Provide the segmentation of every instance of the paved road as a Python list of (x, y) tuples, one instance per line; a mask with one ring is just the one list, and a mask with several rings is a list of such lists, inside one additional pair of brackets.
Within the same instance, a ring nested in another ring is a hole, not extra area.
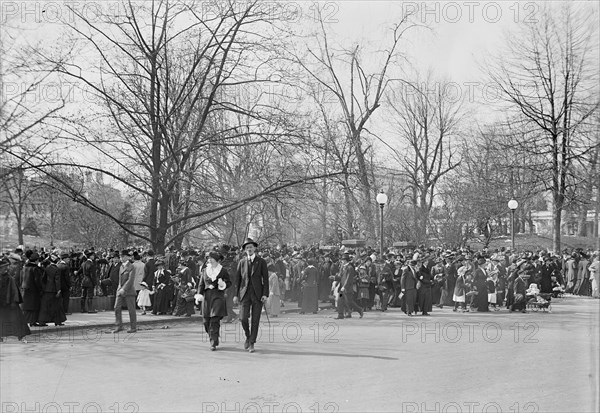
[(263, 314), (262, 334), (254, 354), (244, 352), (240, 323), (223, 326), (222, 343), (217, 352), (210, 352), (198, 318), (175, 324), (167, 322), (142, 326), (137, 334), (112, 335), (107, 327), (42, 332), (25, 344), (10, 340), (0, 346), (2, 412), (46, 411), (161, 412), (171, 411), (238, 412), (344, 412), (348, 411), (439, 412), (598, 412), (599, 360), (599, 300), (570, 297), (554, 303), (552, 313), (509, 314), (506, 310), (483, 314), (457, 314), (446, 308), (434, 311), (431, 317), (407, 317), (396, 308), (386, 313), (368, 312), (363, 319), (334, 320), (331, 309), (315, 315), (288, 314), (267, 324)]

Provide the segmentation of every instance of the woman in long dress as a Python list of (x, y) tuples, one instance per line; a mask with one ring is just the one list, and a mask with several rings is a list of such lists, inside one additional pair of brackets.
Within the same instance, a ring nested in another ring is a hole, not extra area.
[(22, 297), (23, 301), (21, 307), (26, 321), (32, 326), (45, 326), (48, 324), (38, 322), (41, 305), (41, 298), (43, 293), (42, 280), (44, 270), (38, 265), (39, 255), (35, 252), (29, 250), (25, 253), (28, 258), (23, 270), (22, 285)]
[(266, 310), (269, 316), (273, 317), (277, 317), (280, 313), (281, 306), (280, 285), (279, 279), (276, 271), (276, 267), (272, 264), (268, 265), (269, 279), (269, 296), (266, 303)]
[(21, 341), (25, 342), (24, 337), (31, 334), (30, 329), (19, 305), (22, 301), (22, 296), (14, 280), (9, 273), (10, 261), (3, 256), (0, 260), (0, 342), (4, 341), (4, 337), (15, 336)]
[(570, 258), (566, 261), (565, 266), (566, 280), (566, 293), (573, 293), (577, 282), (577, 259), (579, 258), (577, 253), (573, 253)]
[(155, 289), (154, 302), (152, 306), (152, 315), (162, 315), (170, 313), (170, 300), (172, 295), (171, 280), (171, 274), (169, 270), (165, 268), (165, 261), (159, 258), (156, 262), (157, 269), (154, 275), (154, 287)]
[(205, 331), (209, 335), (211, 351), (215, 351), (219, 343), (220, 322), (223, 317), (227, 317), (227, 310), (225, 296), (225, 289), (232, 285), (227, 270), (220, 264), (224, 257), (217, 251), (211, 251), (208, 256), (208, 263), (201, 275), (198, 292), (203, 297), (202, 310)]
[(590, 296), (591, 292), (589, 276), (589, 272), (588, 268), (590, 263), (589, 263), (587, 255), (582, 253), (581, 258), (578, 264), (577, 283), (578, 288), (574, 290), (574, 294), (582, 296)]
[(318, 310), (318, 292), (317, 288), (318, 272), (315, 266), (315, 260), (309, 258), (307, 267), (302, 270), (301, 275), (302, 294), (300, 314), (311, 313), (317, 314)]

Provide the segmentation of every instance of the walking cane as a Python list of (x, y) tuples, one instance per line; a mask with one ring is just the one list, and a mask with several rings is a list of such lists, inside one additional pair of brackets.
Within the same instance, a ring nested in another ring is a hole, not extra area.
[(263, 308), (265, 309), (265, 313), (268, 321), (269, 326), (269, 330), (271, 326), (270, 325), (270, 321), (266, 307), (266, 303), (264, 301), (263, 303)]

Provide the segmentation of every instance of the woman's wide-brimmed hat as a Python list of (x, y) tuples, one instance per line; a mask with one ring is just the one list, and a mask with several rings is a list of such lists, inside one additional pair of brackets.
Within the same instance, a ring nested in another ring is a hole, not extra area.
[(212, 250), (208, 254), (207, 253), (208, 257), (212, 258), (218, 262), (222, 261), (224, 257), (222, 253), (216, 250)]
[(250, 238), (247, 238), (246, 241), (242, 245), (242, 249), (245, 249), (246, 246), (250, 244), (253, 244), (257, 249), (258, 245), (255, 241)]

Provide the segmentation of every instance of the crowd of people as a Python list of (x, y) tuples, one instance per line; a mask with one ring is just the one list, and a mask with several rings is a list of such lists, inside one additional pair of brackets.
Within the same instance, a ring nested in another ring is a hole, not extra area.
[[(216, 349), (221, 318), (227, 323), (239, 318), (234, 309), (238, 303), (248, 338), (247, 348), (254, 344), (248, 321), (251, 311), (253, 320), (259, 317), (263, 308), (270, 317), (277, 317), (284, 306), (297, 301), (301, 314), (313, 314), (319, 312), (319, 301), (331, 303), (337, 310), (337, 319), (349, 318), (355, 312), (362, 318), (366, 311), (386, 311), (391, 307), (398, 307), (410, 317), (417, 314), (430, 315), (434, 307), (450, 306), (456, 312), (508, 310), (526, 312), (527, 303), (547, 304), (552, 298), (567, 293), (598, 298), (599, 256), (597, 251), (579, 249), (558, 255), (543, 251), (485, 250), (428, 248), (389, 250), (381, 258), (371, 247), (361, 248), (278, 247), (257, 249), (258, 245), (250, 239), (239, 248), (221, 244), (207, 249), (188, 248), (177, 250), (168, 247), (164, 255), (156, 256), (152, 250), (140, 248), (72, 251), (24, 249), (22, 245), (0, 257), (0, 337), (17, 336), (20, 340), (30, 333), (30, 326), (63, 325), (70, 313), (71, 297), (79, 297), (81, 313), (95, 313), (93, 296), (115, 296), (116, 332), (122, 331), (121, 308), (127, 306), (130, 318), (130, 332), (136, 331), (137, 315), (171, 315), (189, 317), (198, 310), (204, 317), (206, 333), (211, 337), (211, 349)], [(250, 282), (254, 270), (245, 263), (255, 256), (260, 257), (260, 278)], [(250, 289), (258, 305), (246, 308), (242, 300), (247, 286), (258, 282)]]

